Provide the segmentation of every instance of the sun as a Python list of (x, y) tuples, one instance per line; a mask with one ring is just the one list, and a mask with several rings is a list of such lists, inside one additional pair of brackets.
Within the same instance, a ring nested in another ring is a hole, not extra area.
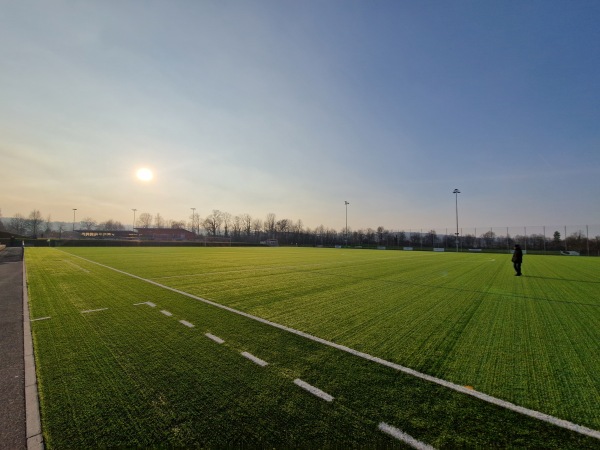
[(153, 178), (153, 171), (148, 168), (141, 168), (137, 170), (136, 175), (139, 180), (144, 181), (151, 181)]

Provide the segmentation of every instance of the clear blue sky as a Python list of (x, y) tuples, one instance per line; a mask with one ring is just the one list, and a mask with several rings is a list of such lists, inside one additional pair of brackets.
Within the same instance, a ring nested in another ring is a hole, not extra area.
[[(332, 1), (204, 1), (179, 0), (169, 1), (19, 1), (0, 1), (0, 207), (4, 218), (38, 209), (53, 220), (72, 221), (72, 209), (77, 207), (77, 218), (112, 219), (131, 225), (132, 209), (186, 222), (194, 206), (203, 218), (214, 209), (263, 218), (272, 211), (279, 218), (302, 219), (305, 225), (344, 228), (346, 199), (349, 227), (423, 228), (455, 226), (455, 187), (461, 190), (458, 200), (461, 225), (479, 227), (554, 224), (600, 224), (600, 1)], [(135, 179), (135, 171), (145, 165), (155, 172), (151, 183)]]

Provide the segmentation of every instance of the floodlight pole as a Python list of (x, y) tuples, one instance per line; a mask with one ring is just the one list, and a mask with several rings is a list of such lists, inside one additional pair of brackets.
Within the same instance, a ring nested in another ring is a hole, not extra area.
[(74, 229), (75, 225), (75, 221), (76, 221), (75, 217), (77, 209), (78, 208), (73, 208), (73, 231), (75, 231)]
[(192, 207), (191, 209), (193, 213), (192, 214), (192, 231), (195, 235), (196, 234), (195, 225), (195, 212), (196, 208)]
[(135, 231), (136, 212), (138, 210), (135, 208), (132, 209), (133, 213), (133, 223), (132, 230)]
[(349, 204), (349, 202), (345, 201), (346, 217), (346, 228), (345, 233), (346, 247), (348, 244), (348, 232), (347, 215), (347, 207)]
[(456, 216), (456, 252), (460, 251), (459, 250), (458, 248), (459, 246), (458, 240), (459, 238), (459, 231), (458, 214), (457, 199), (460, 192), (460, 190), (458, 189), (454, 189), (453, 193), (455, 194), (455, 198)]

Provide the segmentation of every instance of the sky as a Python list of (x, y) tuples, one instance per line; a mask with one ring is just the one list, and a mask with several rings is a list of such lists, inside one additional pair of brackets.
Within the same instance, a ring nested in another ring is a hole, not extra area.
[[(388, 229), (455, 227), (457, 210), (461, 227), (519, 226), (553, 224), (600, 224), (600, 1), (544, 1), (258, 0), (194, 0), (0, 1), (0, 210), (4, 218), (37, 210), (55, 221), (72, 222), (74, 207), (77, 217), (133, 223), (133, 209), (179, 221), (189, 221), (192, 207), (203, 218), (215, 210), (265, 219), (268, 212), (313, 228), (319, 225), (342, 230), (347, 217), (349, 229), (384, 227)], [(152, 181), (141, 181), (134, 175), (142, 166), (153, 171)]]

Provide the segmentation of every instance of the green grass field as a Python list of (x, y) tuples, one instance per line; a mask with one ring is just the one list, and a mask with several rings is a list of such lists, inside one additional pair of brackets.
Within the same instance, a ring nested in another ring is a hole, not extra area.
[[(438, 448), (462, 446), (516, 446), (554, 448), (597, 448), (599, 441), (412, 376), (82, 259), (87, 259), (383, 359), (594, 430), (600, 429), (600, 259), (525, 255), (522, 277), (514, 277), (509, 255), (287, 248), (32, 248), (25, 252), (44, 434), (48, 448), (100, 446), (198, 445), (215, 446), (391, 446), (404, 444), (378, 429), (380, 423), (390, 424), (422, 442)], [(299, 378), (334, 397), (328, 402), (293, 384)], [(264, 368), (241, 355), (245, 351), (269, 363)], [(221, 345), (206, 337), (206, 332), (225, 340)]]

